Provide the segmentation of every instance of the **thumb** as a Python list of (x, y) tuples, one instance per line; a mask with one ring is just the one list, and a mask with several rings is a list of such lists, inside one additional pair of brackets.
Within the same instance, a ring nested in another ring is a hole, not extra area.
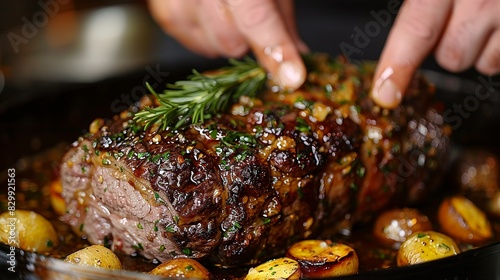
[(379, 61), (374, 77), (374, 82), (371, 94), (374, 101), (379, 105), (385, 108), (391, 109), (398, 106), (412, 78), (414, 73), (424, 59), (432, 50), (435, 46), (446, 24), (447, 19), (453, 4), (452, 0), (429, 0), (411, 1), (404, 2), (393, 26)]

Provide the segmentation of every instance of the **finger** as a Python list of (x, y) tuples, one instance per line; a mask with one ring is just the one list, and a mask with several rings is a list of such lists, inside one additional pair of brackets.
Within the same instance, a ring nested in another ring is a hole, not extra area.
[(205, 56), (212, 57), (216, 56), (217, 52), (213, 49), (211, 45), (207, 44), (208, 39), (205, 32), (199, 25), (193, 12), (192, 6), (187, 6), (184, 0), (172, 0), (168, 1), (160, 0), (148, 0), (148, 7), (153, 17), (167, 34), (173, 37), (187, 48), (194, 52)]
[(298, 51), (297, 47), (288, 32), (283, 19), (274, 1), (270, 0), (227, 0), (227, 4), (232, 13), (233, 19), (237, 27), (250, 44), (251, 48), (259, 61), (270, 73), (272, 79), (276, 84), (285, 89), (296, 89), (304, 82), (306, 74), (305, 67)]
[(445, 25), (447, 19), (452, 7), (452, 0), (406, 0), (402, 6), (391, 31), (381, 56), (374, 78), (374, 85), (372, 91), (372, 97), (376, 103), (383, 107), (390, 108), (396, 107), (401, 101), (403, 92), (406, 90), (415, 71), (420, 65), (423, 60), (430, 52), (434, 47)]
[(491, 4), (495, 4), (496, 1), (488, 0), (484, 1), (470, 0), (465, 1), (458, 1), (453, 9), (452, 15), (449, 21), (435, 52), (438, 63), (444, 68), (450, 71), (462, 71), (472, 66), (479, 56), (494, 28), (494, 15), (486, 10), (494, 8)]
[(305, 43), (300, 37), (298, 31), (295, 18), (295, 14), (294, 1), (292, 0), (277, 0), (276, 3), (279, 8), (278, 9), (281, 13), (283, 19), (288, 32), (298, 49), (300, 53), (305, 53), (309, 52), (309, 48)]
[(202, 29), (205, 33), (208, 40), (205, 44), (209, 44), (220, 55), (228, 57), (237, 57), (241, 56), (247, 52), (249, 47), (246, 40), (234, 24), (233, 20), (222, 1), (220, 0), (215, 0), (211, 1), (201, 1), (197, 4), (200, 6), (196, 9), (197, 18)]
[(497, 29), (491, 36), (476, 64), (477, 70), (484, 74), (488, 75), (492, 75), (500, 73), (500, 29)]

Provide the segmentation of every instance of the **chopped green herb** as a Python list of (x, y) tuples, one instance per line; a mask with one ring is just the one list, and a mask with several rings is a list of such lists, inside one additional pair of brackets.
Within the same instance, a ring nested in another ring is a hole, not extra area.
[(135, 246), (135, 243), (132, 247), (137, 250), (144, 250), (144, 248), (142, 244), (143, 243), (137, 243)]
[(125, 154), (122, 152), (115, 152), (114, 154), (113, 152), (113, 157), (118, 160), (119, 159)]
[(166, 226), (165, 230), (168, 232), (173, 233), (175, 233), (175, 229), (174, 228), (172, 225), (167, 225), (169, 226)]
[(159, 203), (163, 203), (164, 201), (157, 192), (154, 192), (154, 195), (155, 201)]
[(80, 223), (79, 230), (81, 232), (83, 232), (84, 226), (83, 222), (81, 225)]
[(102, 160), (102, 164), (105, 165), (110, 165), (111, 163), (111, 161), (107, 158), (103, 158)]
[(139, 152), (138, 154), (137, 152), (137, 156), (139, 159), (143, 159), (148, 158), (150, 157), (150, 153), (148, 152)]
[(311, 131), (311, 128), (304, 119), (300, 118), (297, 118), (296, 120), (296, 124), (295, 129), (301, 132), (302, 132), (306, 133)]
[(52, 240), (48, 239), (50, 240), (47, 240), (46, 245), (48, 247), (53, 247), (54, 243), (53, 244)]
[(438, 246), (442, 247), (448, 250), (450, 250), (450, 247), (443, 243), (439, 243)]
[(159, 247), (159, 251), (162, 252), (165, 250), (165, 246), (163, 244)]
[(361, 166), (360, 167), (356, 169), (356, 173), (359, 177), (363, 177), (364, 176), (366, 171), (365, 167)]
[(419, 238), (423, 238), (427, 236), (427, 234), (423, 233), (418, 233), (417, 237)]
[(271, 221), (271, 219), (267, 217), (264, 217), (263, 219), (263, 223), (266, 224), (270, 223)]
[(189, 256), (192, 255), (192, 250), (189, 248), (183, 248), (182, 251), (185, 255)]
[(193, 266), (189, 265), (185, 267), (185, 270), (190, 271), (196, 270), (195, 269)]
[(211, 130), (210, 133), (210, 137), (215, 140), (216, 138), (217, 140), (218, 131), (214, 129), (215, 130)]
[(112, 244), (112, 240), (110, 239), (109, 239), (108, 235), (106, 235), (103, 240), (103, 245), (108, 248), (110, 248)]
[(143, 229), (143, 228), (142, 224), (138, 222), (137, 224), (137, 228), (142, 229)]
[(127, 157), (128, 159), (132, 159), (135, 153), (134, 150), (130, 149), (128, 153), (127, 152)]

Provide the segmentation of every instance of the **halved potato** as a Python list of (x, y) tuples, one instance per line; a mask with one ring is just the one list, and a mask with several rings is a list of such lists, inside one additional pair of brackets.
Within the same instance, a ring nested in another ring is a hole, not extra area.
[(101, 245), (92, 245), (77, 251), (67, 256), (64, 261), (75, 264), (85, 266), (89, 266), (98, 268), (111, 269), (121, 269), (122, 267), (121, 262), (114, 252), (107, 248)]
[(197, 261), (193, 259), (185, 258), (179, 258), (170, 260), (159, 265), (149, 272), (149, 274), (157, 275), (170, 278), (182, 278), (205, 279), (211, 279), (211, 275), (209, 271), (201, 264)]
[(492, 228), (490, 223), (484, 212), (477, 207), (473, 202), (462, 196), (453, 196), (443, 200), (438, 210), (438, 220), (442, 228), (443, 232), (458, 240), (475, 244), (486, 241), (492, 237)]
[(42, 253), (50, 252), (59, 242), (58, 236), (51, 222), (44, 217), (34, 211), (22, 210), (13, 210), (4, 212), (0, 216), (0, 242), (14, 246), (24, 250)]
[(289, 248), (286, 255), (287, 257), (298, 260), (303, 277), (310, 278), (321, 278), (355, 274), (358, 271), (359, 263), (358, 257), (353, 248), (341, 243), (335, 243), (329, 240), (305, 240), (296, 243)]
[(250, 269), (247, 275), (244, 279), (247, 280), (275, 279), (300, 279), (301, 277), (300, 265), (297, 261), (286, 257), (280, 258), (268, 261), (254, 268), (250, 268)]
[(402, 243), (398, 251), (397, 258), (397, 266), (404, 266), (416, 264), (434, 260), (458, 254), (460, 251), (454, 240), (450, 237), (441, 233), (433, 231), (424, 231), (415, 233)]
[(374, 224), (373, 231), (374, 237), (381, 243), (393, 248), (398, 249), (402, 242), (406, 241), (406, 239), (414, 233), (420, 231), (428, 231), (433, 229), (432, 224), (428, 217), (416, 209), (410, 208), (403, 208), (401, 209), (394, 209), (386, 211), (378, 216)]

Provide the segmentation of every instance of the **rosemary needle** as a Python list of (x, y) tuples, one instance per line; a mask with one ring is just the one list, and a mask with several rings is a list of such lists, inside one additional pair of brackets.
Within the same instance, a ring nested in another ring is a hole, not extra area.
[(242, 96), (254, 97), (262, 88), (266, 80), (266, 71), (254, 60), (248, 57), (243, 60), (229, 60), (230, 66), (224, 67), (209, 74), (203, 74), (193, 69), (193, 74), (186, 80), (177, 81), (173, 84), (168, 84), (166, 89), (161, 93), (157, 93), (147, 84), (148, 89), (158, 100), (160, 106), (154, 107), (147, 107), (138, 112), (134, 116), (134, 120), (140, 124), (146, 129), (153, 125), (159, 125), (162, 130), (170, 127), (177, 129), (185, 125), (192, 123), (201, 123), (210, 118), (216, 114), (224, 112)]

